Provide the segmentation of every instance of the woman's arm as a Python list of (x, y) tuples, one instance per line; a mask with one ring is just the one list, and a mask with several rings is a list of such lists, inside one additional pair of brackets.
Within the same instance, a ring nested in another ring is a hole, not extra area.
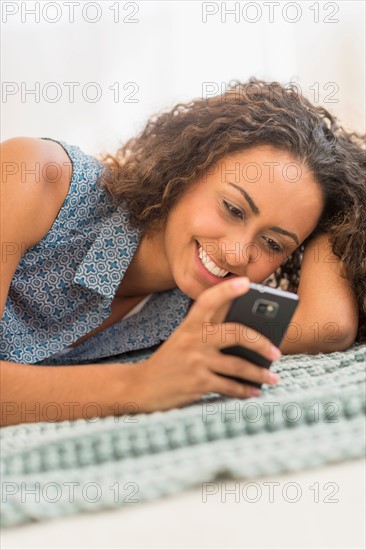
[(322, 352), (327, 353), (344, 350), (348, 348), (354, 343), (358, 328), (358, 307), (354, 293), (347, 279), (340, 277), (340, 260), (331, 252), (331, 242), (328, 234), (322, 234), (310, 241), (304, 250), (299, 283), (298, 292), (300, 303), (292, 319), (291, 324), (280, 347), (283, 354), (309, 353), (314, 354)]
[(136, 383), (136, 376), (137, 370), (143, 368), (142, 363), (72, 365), (68, 366), (45, 366), (22, 364), (0, 360), (0, 427), (31, 422), (58, 422), (66, 420), (87, 419), (112, 415), (117, 416), (142, 412), (139, 409), (139, 389)]

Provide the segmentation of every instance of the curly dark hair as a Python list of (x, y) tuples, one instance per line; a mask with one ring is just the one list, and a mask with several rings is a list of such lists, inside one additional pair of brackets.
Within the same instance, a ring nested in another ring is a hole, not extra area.
[(187, 103), (179, 103), (169, 111), (152, 116), (138, 136), (130, 139), (120, 147), (115, 155), (103, 154), (98, 157), (106, 166), (100, 180), (117, 205), (125, 202), (128, 206), (130, 223), (144, 235), (162, 227), (166, 221), (170, 211), (189, 187), (225, 156), (261, 145), (270, 145), (291, 154), (294, 159), (307, 167), (320, 187), (324, 201), (323, 212), (314, 231), (281, 265), (274, 274), (278, 285), (282, 279), (287, 280), (288, 290), (296, 292), (304, 247), (315, 236), (324, 232), (330, 233), (333, 253), (341, 260), (342, 276), (349, 280), (355, 293), (359, 309), (358, 342), (366, 341), (366, 233), (365, 136), (354, 132), (347, 132), (325, 108), (313, 105), (300, 93), (297, 85), (293, 83), (284, 86), (277, 82), (267, 82), (251, 77), (248, 82), (231, 81), (225, 93), (208, 99), (200, 98)]

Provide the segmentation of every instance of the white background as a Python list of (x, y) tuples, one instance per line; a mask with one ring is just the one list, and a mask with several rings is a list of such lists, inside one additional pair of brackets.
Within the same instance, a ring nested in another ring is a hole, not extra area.
[[(325, 106), (349, 129), (365, 131), (365, 4), (361, 1), (327, 2), (201, 2), (197, 1), (91, 2), (81, 0), (74, 3), (74, 17), (66, 2), (40, 1), (37, 15), (31, 13), (37, 2), (2, 2), (2, 119), (1, 136), (3, 140), (16, 136), (49, 137), (77, 145), (90, 154), (113, 151), (128, 138), (140, 131), (150, 116), (173, 107), (176, 103), (205, 96), (208, 84), (218, 93), (233, 79), (244, 81), (251, 76), (281, 83), (296, 82), (306, 97)], [(70, 86), (64, 82), (76, 82), (74, 101), (70, 101)], [(118, 98), (111, 88), (116, 82), (121, 90)], [(96, 82), (101, 98), (93, 103), (97, 90)], [(37, 95), (26, 92), (40, 86)], [(237, 12), (229, 14), (237, 5)]]

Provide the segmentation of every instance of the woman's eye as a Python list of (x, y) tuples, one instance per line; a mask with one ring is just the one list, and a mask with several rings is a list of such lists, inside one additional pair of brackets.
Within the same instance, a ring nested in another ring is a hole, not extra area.
[(283, 248), (277, 243), (273, 240), (269, 238), (266, 241), (269, 247), (273, 250), (278, 253), (283, 253)]
[[(225, 205), (226, 208), (229, 212), (234, 218), (238, 218), (238, 217), (244, 220), (245, 216), (243, 215), (242, 211), (236, 208), (227, 202), (223, 201)], [(267, 243), (269, 247), (277, 253), (281, 254), (285, 251), (284, 250), (279, 244), (272, 239), (268, 238), (268, 239), (264, 241)]]
[(223, 201), (227, 210), (229, 211), (232, 216), (236, 218), (241, 217), (243, 220), (244, 218), (244, 217), (241, 211), (225, 201)]

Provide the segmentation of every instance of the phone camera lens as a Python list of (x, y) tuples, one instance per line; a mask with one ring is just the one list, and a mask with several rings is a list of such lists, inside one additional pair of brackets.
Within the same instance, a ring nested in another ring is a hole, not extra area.
[(265, 300), (259, 299), (254, 305), (253, 309), (253, 313), (257, 314), (257, 315), (266, 317), (267, 318), (274, 318), (276, 315), (278, 309), (278, 305), (272, 302)]

